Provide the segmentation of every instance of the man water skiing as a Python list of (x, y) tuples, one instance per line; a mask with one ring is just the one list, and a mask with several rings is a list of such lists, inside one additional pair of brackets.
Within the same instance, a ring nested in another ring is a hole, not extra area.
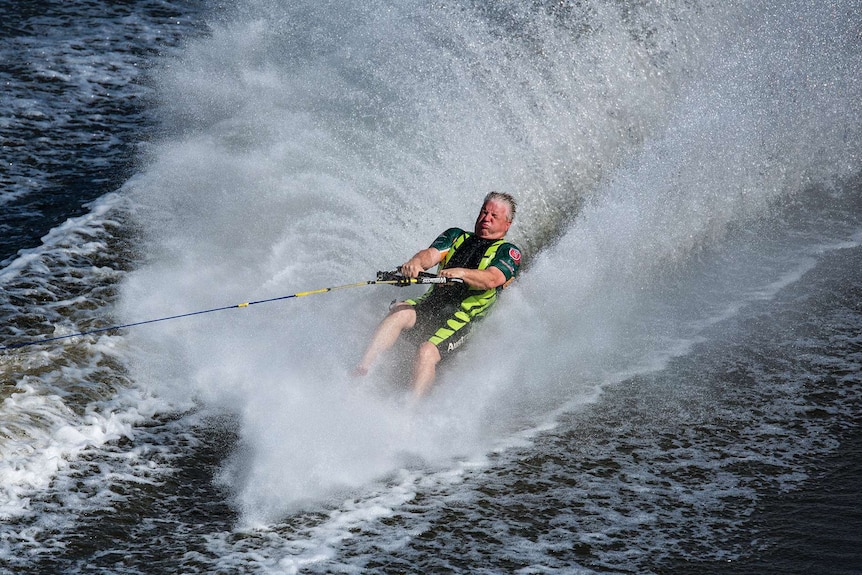
[(418, 345), (413, 365), (412, 388), (415, 396), (425, 395), (434, 383), (437, 365), (465, 343), (476, 320), (484, 316), (496, 301), (498, 293), (516, 277), (521, 263), (521, 252), (515, 245), (503, 240), (515, 216), (516, 204), (512, 196), (504, 193), (492, 192), (485, 197), (472, 233), (456, 228), (447, 229), (427, 248), (417, 253), (400, 267), (401, 274), (409, 278), (415, 278), (435, 265), (440, 265), (439, 276), (461, 281), (435, 285), (420, 297), (395, 304), (376, 330), (366, 351), (353, 373), (358, 376), (366, 375), (377, 357), (395, 343), (402, 332), (407, 332)]

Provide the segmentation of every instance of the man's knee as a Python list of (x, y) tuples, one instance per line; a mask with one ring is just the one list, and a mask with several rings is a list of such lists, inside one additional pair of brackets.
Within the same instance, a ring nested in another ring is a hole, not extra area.
[(429, 341), (425, 341), (418, 347), (417, 354), (417, 360), (422, 363), (427, 364), (436, 365), (441, 359), (441, 355), (437, 347)]
[(401, 329), (409, 329), (413, 328), (416, 322), (416, 312), (413, 306), (406, 304), (402, 305), (399, 305), (393, 308), (385, 319), (386, 322), (396, 325)]

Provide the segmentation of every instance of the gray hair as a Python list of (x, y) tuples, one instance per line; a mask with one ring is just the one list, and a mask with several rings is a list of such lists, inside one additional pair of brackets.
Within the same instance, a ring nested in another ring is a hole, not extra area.
[(483, 205), (491, 200), (505, 204), (508, 208), (509, 214), (508, 221), (512, 222), (514, 219), (516, 211), (516, 201), (511, 194), (492, 191), (486, 195), (483, 201)]

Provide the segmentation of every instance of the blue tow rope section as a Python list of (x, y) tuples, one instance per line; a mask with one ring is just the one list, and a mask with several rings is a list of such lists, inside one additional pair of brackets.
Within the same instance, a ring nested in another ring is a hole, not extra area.
[(416, 278), (407, 278), (396, 272), (378, 272), (378, 279), (296, 293), (289, 295), (203, 310), (131, 323), (102, 328), (66, 335), (41, 339), (27, 342), (16, 343), (0, 346), (0, 350), (9, 350), (76, 337), (84, 336), (160, 322), (233, 309), (244, 308), (254, 305), (301, 297), (344, 289), (371, 285), (384, 284), (400, 286), (405, 286), (413, 284), (439, 284), (460, 282), (460, 280), (437, 277), (429, 274), (423, 274)]

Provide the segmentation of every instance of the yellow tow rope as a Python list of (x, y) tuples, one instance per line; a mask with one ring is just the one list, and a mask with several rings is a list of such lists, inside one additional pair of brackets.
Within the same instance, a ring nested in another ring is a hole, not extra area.
[(250, 301), (232, 305), (197, 311), (131, 323), (113, 326), (66, 335), (40, 339), (27, 342), (14, 343), (0, 346), (0, 350), (8, 350), (75, 337), (84, 336), (160, 322), (238, 308), (246, 308), (254, 305), (346, 289), (371, 285), (379, 285), (383, 284), (403, 286), (414, 284), (426, 284), (449, 283), (451, 280), (426, 274), (416, 278), (408, 278), (398, 275), (393, 272), (378, 272), (378, 279), (337, 286), (318, 289), (272, 298), (254, 301)]

